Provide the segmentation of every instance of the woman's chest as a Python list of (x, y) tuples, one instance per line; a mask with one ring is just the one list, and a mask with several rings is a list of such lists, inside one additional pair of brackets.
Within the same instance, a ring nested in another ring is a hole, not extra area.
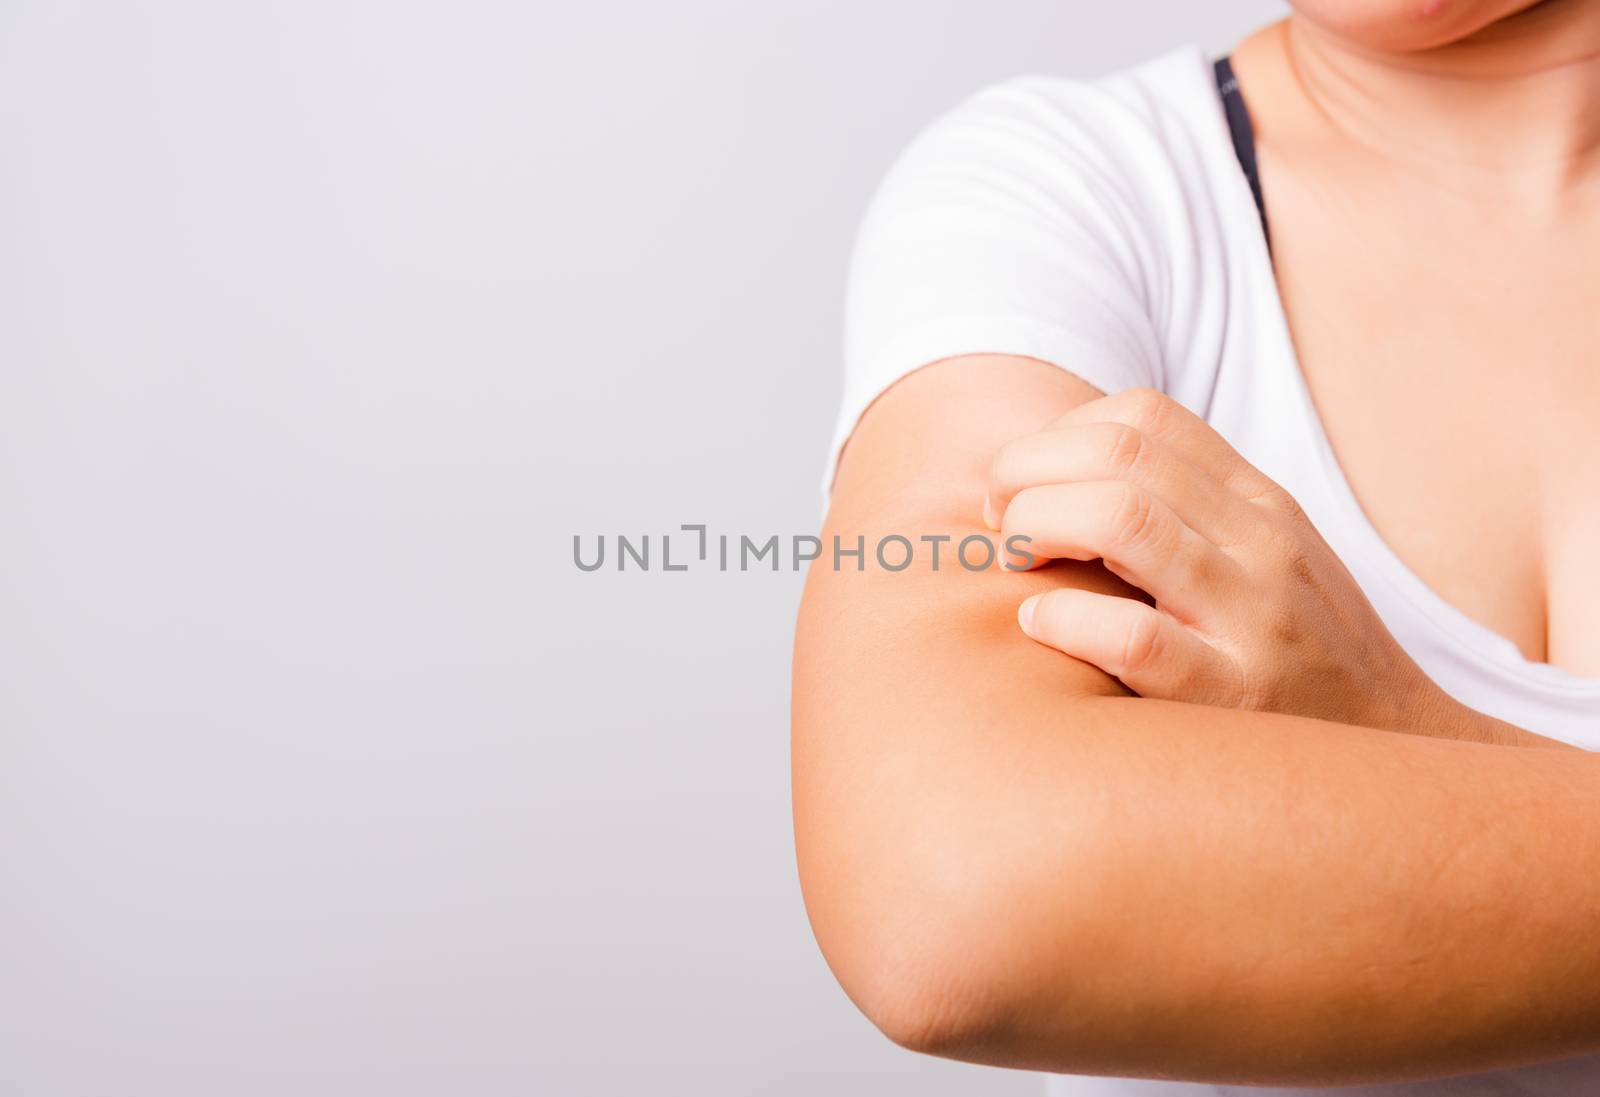
[(1280, 184), (1269, 199), (1278, 282), (1305, 381), (1346, 481), (1374, 529), (1407, 567), (1445, 601), (1516, 644), (1527, 658), (1600, 678), (1600, 389), (1600, 260), (1600, 247), (1584, 248), (1579, 241), (1516, 232), (1507, 226), (1452, 223), (1453, 213), (1334, 199)]

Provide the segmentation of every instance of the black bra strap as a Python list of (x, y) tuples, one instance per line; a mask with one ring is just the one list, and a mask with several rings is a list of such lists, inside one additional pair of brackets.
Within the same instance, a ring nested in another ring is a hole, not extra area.
[(1264, 236), (1270, 241), (1266, 212), (1256, 159), (1253, 126), (1228, 56), (1215, 61), (1214, 68), (1217, 85), (1236, 155), (1248, 183), (1258, 211)]

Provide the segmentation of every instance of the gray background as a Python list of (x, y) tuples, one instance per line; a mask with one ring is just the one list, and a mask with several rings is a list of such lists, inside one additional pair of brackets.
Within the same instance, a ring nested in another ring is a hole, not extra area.
[(238, 1094), (988, 1094), (1036, 1092), (1037, 1079), (920, 1059), (885, 1043), (841, 996), (809, 937), (793, 869), (787, 796), (787, 661), (798, 574), (580, 574), (571, 563), (572, 534), (661, 532), (697, 520), (732, 535), (809, 532), (837, 384), (841, 279), (854, 225), (875, 181), (915, 128), (983, 83), (1027, 70), (1091, 76), (1190, 40), (1217, 49), (1279, 10), (1276, 2), (847, 2), (87, 4), (4, 0), (0, 8), (0, 1092), (9, 1097)]

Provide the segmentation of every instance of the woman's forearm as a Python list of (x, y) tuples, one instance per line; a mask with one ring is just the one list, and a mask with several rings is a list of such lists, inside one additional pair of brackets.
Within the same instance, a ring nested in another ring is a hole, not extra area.
[(1296, 720), (1135, 700), (1096, 699), (1079, 706), (987, 805), (989, 835), (979, 846), (950, 841), (1002, 932), (978, 953), (1002, 978), (993, 992), (1008, 1022), (989, 1028), (977, 1049), (990, 1061), (1094, 1072), (1175, 1073), (1186, 1077), (1289, 1082), (1380, 1080), (1487, 1068), (1600, 1049), (1600, 776), (1591, 756), (1499, 749)]
[[(802, 864), (818, 930), (841, 977), (878, 1022), (912, 1046), (975, 1061), (1065, 1071), (1291, 1083), (1391, 1079), (1475, 1070), (1600, 1049), (1600, 776), (1590, 755), (1511, 749), (1139, 699), (1092, 697), (1026, 712), (1019, 706), (974, 704), (909, 714), (900, 735), (921, 741), (891, 764), (839, 780), (801, 823)], [(819, 777), (802, 763), (797, 781)]]

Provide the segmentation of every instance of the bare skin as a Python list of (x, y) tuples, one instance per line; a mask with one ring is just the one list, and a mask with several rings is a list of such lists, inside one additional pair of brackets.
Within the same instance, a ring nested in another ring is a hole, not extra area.
[[(1292, 504), (1160, 400), (1144, 394), (1105, 398), (1064, 371), (1029, 360), (987, 357), (935, 363), (891, 388), (864, 417), (843, 460), (824, 534), (984, 533), (985, 522), (1034, 535), (1055, 562), (1031, 571), (858, 572), (813, 568), (803, 602), (795, 652), (794, 787), (800, 874), (817, 939), (845, 990), (891, 1038), (914, 1048), (974, 1061), (1072, 1072), (1287, 1084), (1401, 1080), (1504, 1067), (1600, 1050), (1600, 765), (1444, 698), (1392, 645), (1339, 564), (1307, 538)], [(1600, 593), (1584, 564), (1600, 547), (1595, 484), (1600, 394), (1583, 367), (1597, 358), (1595, 134), (1600, 5), (1578, 2), (1413, 4), (1327, 2), (1245, 43), (1235, 63), (1258, 126), (1279, 277), (1313, 394), (1360, 499), (1395, 550), (1439, 592), (1537, 658), (1600, 674)], [(1276, 658), (1283, 637), (1251, 635), (1228, 610), (1239, 597), (1276, 606), (1273, 625), (1301, 645), (1299, 658)], [(1368, 669), (1330, 689), (1351, 664)]]
[(1593, 305), (1600, 299), (1600, 8), (1587, 0), (1550, 0), (1453, 47), (1395, 58), (1365, 52), (1303, 18), (1269, 28), (1243, 43), (1233, 57), (1257, 130), (1258, 154), (1280, 288), (1305, 376), (1345, 473), (1376, 529), (1414, 571), (1450, 603), (1516, 643), (1528, 658), (1600, 677), (1600, 568), (1600, 509), (1592, 505), (1600, 471), (1594, 424), (1600, 421), (1600, 320)]

